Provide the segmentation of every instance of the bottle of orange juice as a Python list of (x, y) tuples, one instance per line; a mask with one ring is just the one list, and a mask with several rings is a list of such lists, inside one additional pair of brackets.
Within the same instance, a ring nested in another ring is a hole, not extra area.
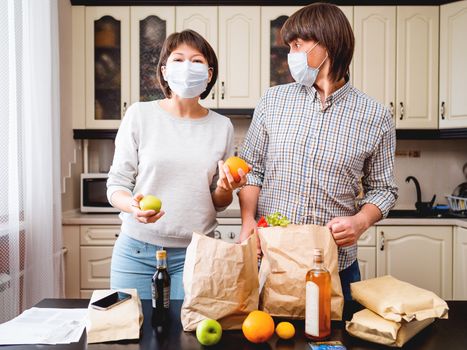
[(305, 335), (312, 340), (323, 340), (329, 337), (331, 332), (331, 279), (330, 274), (323, 265), (323, 250), (319, 248), (313, 249), (313, 264), (312, 269), (306, 274), (306, 302), (305, 325)]

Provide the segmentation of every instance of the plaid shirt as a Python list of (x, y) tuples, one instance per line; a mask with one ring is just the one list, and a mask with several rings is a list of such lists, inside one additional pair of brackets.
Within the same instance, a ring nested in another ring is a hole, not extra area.
[[(309, 88), (297, 83), (282, 85), (268, 89), (256, 108), (252, 122), (243, 145), (241, 155), (253, 168), (247, 177), (247, 184), (261, 187), (257, 210), (257, 218), (276, 212), (284, 214), (294, 223), (313, 223), (324, 225), (334, 217), (355, 215), (363, 204), (371, 203), (377, 206), (385, 217), (394, 205), (397, 198), (397, 189), (394, 179), (395, 128), (389, 111), (382, 105), (347, 83), (327, 98), (323, 109), (319, 95), (314, 87)], [(357, 257), (357, 245), (339, 249), (339, 272), (351, 265)], [(360, 182), (363, 186), (364, 197), (358, 201), (357, 197), (361, 190)]]

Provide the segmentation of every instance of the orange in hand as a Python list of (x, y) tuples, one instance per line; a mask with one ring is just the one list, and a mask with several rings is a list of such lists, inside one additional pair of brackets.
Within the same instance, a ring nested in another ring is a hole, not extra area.
[(246, 162), (242, 159), (238, 157), (234, 156), (228, 158), (225, 162), (225, 163), (229, 168), (230, 172), (234, 178), (235, 182), (240, 182), (241, 178), (239, 174), (238, 173), (238, 169), (242, 169), (245, 174), (249, 173), (249, 168)]
[(242, 331), (245, 336), (250, 342), (257, 343), (261, 343), (267, 341), (273, 334), (275, 329), (274, 322), (272, 318), (268, 313), (261, 311), (256, 310), (251, 312), (244, 321), (242, 327)]

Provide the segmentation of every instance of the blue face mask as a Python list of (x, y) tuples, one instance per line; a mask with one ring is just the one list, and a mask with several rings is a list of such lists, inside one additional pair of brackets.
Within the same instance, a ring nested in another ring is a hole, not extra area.
[(305, 52), (301, 52), (291, 53), (288, 54), (288, 63), (291, 74), (295, 81), (305, 86), (310, 87), (314, 84), (319, 73), (319, 69), (324, 63), (328, 57), (327, 53), (325, 58), (320, 65), (316, 68), (309, 67), (307, 59), (308, 53), (312, 51), (318, 44), (317, 42), (311, 49)]

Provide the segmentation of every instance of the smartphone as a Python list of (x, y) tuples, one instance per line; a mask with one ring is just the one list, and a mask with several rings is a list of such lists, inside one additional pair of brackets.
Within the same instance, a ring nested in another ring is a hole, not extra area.
[(111, 308), (125, 301), (131, 299), (131, 294), (130, 294), (123, 292), (117, 291), (103, 298), (97, 300), (91, 303), (91, 307), (95, 309), (102, 310), (106, 310)]

